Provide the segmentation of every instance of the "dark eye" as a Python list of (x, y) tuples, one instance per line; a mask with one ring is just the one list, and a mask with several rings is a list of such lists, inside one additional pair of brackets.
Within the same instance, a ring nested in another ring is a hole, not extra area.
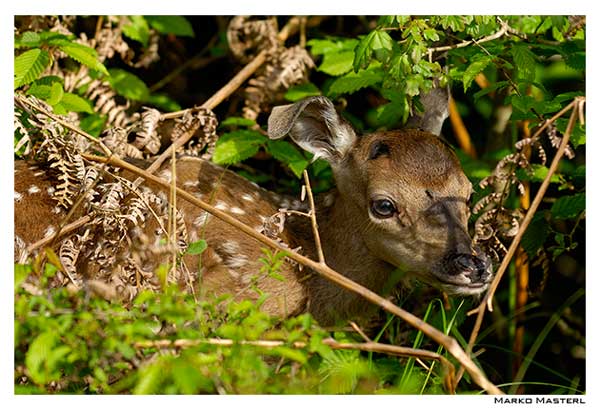
[(395, 206), (393, 202), (387, 199), (378, 199), (371, 202), (371, 213), (376, 217), (382, 219), (392, 217), (397, 211)]

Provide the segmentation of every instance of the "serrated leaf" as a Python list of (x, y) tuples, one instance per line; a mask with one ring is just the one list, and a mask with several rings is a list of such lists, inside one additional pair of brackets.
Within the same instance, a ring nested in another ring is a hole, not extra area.
[(26, 95), (31, 95), (35, 97), (40, 99), (45, 100), (49, 99), (51, 94), (51, 86), (49, 85), (39, 85), (34, 82), (29, 88), (26, 93)]
[(558, 219), (569, 219), (578, 216), (581, 212), (585, 210), (586, 198), (585, 192), (569, 196), (563, 196), (557, 199), (553, 205), (551, 211), (553, 218)]
[(195, 35), (192, 27), (188, 20), (182, 16), (168, 15), (161, 16), (145, 16), (145, 18), (150, 25), (160, 33), (165, 34), (172, 34), (178, 36), (194, 37)]
[(16, 57), (14, 61), (14, 89), (30, 83), (37, 79), (40, 75), (49, 65), (51, 61), (51, 58), (47, 51), (36, 48), (25, 52)]
[(208, 246), (206, 240), (201, 240), (194, 242), (190, 243), (187, 249), (186, 254), (193, 255), (199, 255), (203, 253), (207, 248)]
[(129, 22), (131, 23), (122, 26), (123, 34), (128, 37), (141, 43), (145, 48), (148, 44), (150, 33), (148, 24), (146, 20), (143, 16), (128, 16)]
[(213, 156), (213, 162), (224, 165), (228, 165), (242, 161), (256, 154), (262, 144), (266, 143), (267, 138), (258, 132), (249, 130), (238, 130), (223, 135), (219, 139), (216, 144)]
[(379, 67), (371, 67), (368, 69), (357, 72), (351, 72), (334, 80), (331, 84), (328, 90), (330, 94), (337, 95), (347, 93), (351, 94), (363, 88), (375, 85), (383, 80), (383, 70)]
[(317, 86), (312, 83), (306, 83), (291, 87), (286, 91), (284, 97), (285, 99), (292, 102), (298, 101), (304, 98), (311, 96), (316, 96), (321, 95), (321, 92)]
[(110, 75), (108, 80), (112, 88), (119, 94), (127, 98), (137, 101), (146, 101), (149, 97), (150, 93), (148, 88), (144, 82), (137, 76), (123, 69), (113, 68), (108, 71)]
[(108, 72), (103, 64), (97, 59), (97, 53), (94, 49), (84, 45), (66, 40), (60, 39), (58, 40), (52, 40), (50, 43), (59, 47), (59, 49), (72, 58), (80, 63), (85, 65), (90, 68), (98, 71), (108, 76)]
[(84, 112), (90, 114), (94, 113), (93, 107), (90, 102), (86, 99), (75, 94), (71, 93), (64, 93), (60, 102), (63, 107), (68, 111), (73, 112)]
[(31, 31), (26, 31), (22, 35), (15, 38), (15, 48), (19, 48), (26, 47), (30, 48), (39, 46), (41, 41), (41, 37), (38, 33)]
[[(586, 134), (585, 127), (581, 123), (577, 122), (573, 128), (571, 134), (570, 141), (576, 149), (578, 146), (586, 144)], [(568, 120), (564, 118), (556, 119), (555, 125), (556, 123), (557, 130), (564, 134), (566, 131)]]
[(348, 72), (352, 70), (353, 66), (354, 56), (354, 51), (343, 51), (336, 53), (329, 53), (325, 54), (322, 62), (318, 68), (318, 70), (332, 76), (339, 76)]
[(492, 62), (492, 57), (484, 56), (475, 61), (468, 66), (464, 73), (462, 81), (465, 93), (472, 83), (476, 76), (480, 73)]
[(267, 141), (267, 148), (273, 157), (278, 160), (289, 166), (289, 167), (298, 178), (300, 178), (304, 170), (309, 164), (309, 162), (295, 146), (286, 141), (272, 140)]
[(362, 68), (364, 69), (368, 67), (374, 53), (379, 61), (384, 62), (388, 59), (392, 52), (394, 41), (386, 31), (380, 30), (373, 30), (366, 36), (361, 39), (355, 50), (355, 56), (353, 66), (355, 72)]
[(526, 44), (517, 43), (512, 46), (511, 51), (515, 65), (517, 66), (518, 72), (519, 77), (524, 79), (531, 80), (535, 79), (535, 72), (536, 56), (529, 48)]

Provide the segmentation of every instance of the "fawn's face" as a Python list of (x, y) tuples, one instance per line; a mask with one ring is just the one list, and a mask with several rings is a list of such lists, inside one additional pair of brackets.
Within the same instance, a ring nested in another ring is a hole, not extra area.
[[(330, 162), (342, 200), (333, 206), (344, 206), (353, 217), (348, 223), (359, 227), (363, 241), (373, 255), (451, 294), (477, 294), (486, 289), (491, 279), (489, 258), (476, 252), (472, 247), (467, 228), (469, 209), (467, 204), (472, 188), (452, 150), (436, 136), (426, 131), (412, 130), (381, 132), (361, 137), (356, 136), (352, 129), (335, 111), (330, 101), (322, 97), (314, 97), (292, 105), (275, 108), (269, 120), (269, 133), (272, 138), (281, 138), (288, 133), (297, 144)], [(439, 120), (434, 129), (442, 129)]]
[(469, 212), (468, 202), (473, 187), (464, 174), (454, 153), (437, 137), (427, 132), (416, 130), (406, 130), (371, 134), (358, 138), (344, 161), (335, 167), (338, 187), (342, 195), (355, 209), (356, 219), (352, 222), (361, 227), (362, 239), (371, 252), (394, 266), (452, 294), (477, 294), (485, 289), (491, 276), (488, 271), (489, 263), (485, 256), (476, 254), (473, 250), (467, 228)]

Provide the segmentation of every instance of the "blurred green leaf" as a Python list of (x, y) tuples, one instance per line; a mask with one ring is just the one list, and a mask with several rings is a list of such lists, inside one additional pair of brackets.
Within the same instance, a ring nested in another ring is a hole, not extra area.
[(261, 146), (267, 142), (267, 138), (258, 132), (249, 130), (238, 130), (222, 135), (217, 142), (213, 155), (213, 162), (218, 164), (227, 165), (239, 162), (255, 155)]
[(203, 253), (207, 248), (208, 246), (206, 240), (201, 240), (194, 242), (190, 243), (186, 252), (186, 254), (193, 255), (199, 255)]
[(286, 141), (274, 140), (268, 140), (267, 145), (268, 151), (278, 160), (289, 166), (289, 167), (298, 178), (300, 178), (304, 170), (308, 166), (309, 162), (295, 146)]
[(307, 97), (321, 95), (321, 91), (319, 90), (317, 86), (310, 82), (291, 87), (285, 92), (284, 98), (291, 102), (295, 102)]
[(125, 70), (116, 68), (111, 68), (109, 71), (110, 76), (107, 78), (112, 88), (119, 94), (135, 101), (146, 101), (149, 97), (150, 93), (148, 88), (144, 82), (137, 76)]
[(137, 16), (126, 16), (130, 23), (124, 24), (121, 26), (124, 35), (128, 37), (141, 43), (144, 47), (148, 47), (149, 36), (150, 34), (148, 24), (146, 20), (143, 16)]
[(556, 219), (566, 219), (573, 218), (577, 216), (583, 211), (585, 210), (586, 198), (585, 192), (573, 195), (567, 196), (560, 196), (552, 206), (551, 210), (552, 216)]
[(185, 17), (173, 15), (161, 15), (159, 16), (145, 16), (145, 18), (150, 25), (160, 33), (165, 34), (172, 34), (178, 36), (191, 37), (195, 36), (192, 26)]

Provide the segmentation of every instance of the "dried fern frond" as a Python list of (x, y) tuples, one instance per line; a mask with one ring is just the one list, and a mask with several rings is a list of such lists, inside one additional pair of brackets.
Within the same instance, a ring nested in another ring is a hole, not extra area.
[(235, 58), (244, 64), (248, 62), (261, 51), (265, 50), (270, 53), (274, 51), (279, 45), (277, 26), (277, 22), (275, 18), (271, 18), (264, 20), (253, 20), (248, 16), (236, 16), (230, 22), (227, 32), (227, 38), (230, 49)]

